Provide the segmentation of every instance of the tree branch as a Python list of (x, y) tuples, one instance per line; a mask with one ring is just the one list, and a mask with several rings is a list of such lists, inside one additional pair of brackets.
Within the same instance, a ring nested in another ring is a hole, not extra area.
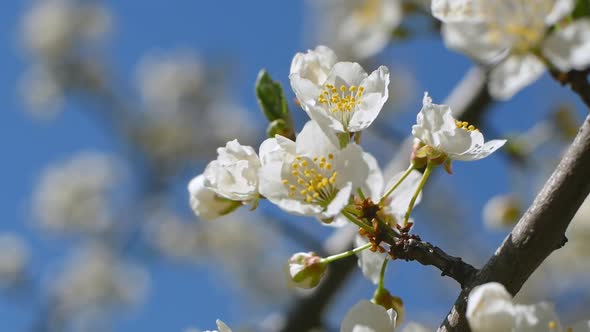
[(438, 331), (468, 331), (469, 329), (465, 316), (467, 297), (471, 289), (478, 285), (493, 281), (501, 282), (511, 294), (516, 294), (525, 282), (546, 257), (565, 244), (565, 232), (571, 220), (584, 200), (590, 192), (590, 178), (587, 173), (590, 168), (590, 116), (587, 116), (574, 141), (569, 148), (558, 166), (528, 209), (514, 228), (468, 287), (462, 291), (450, 312)]
[(563, 86), (569, 85), (572, 90), (577, 93), (588, 109), (590, 109), (590, 85), (588, 81), (588, 74), (590, 73), (590, 69), (582, 70), (583, 71), (573, 70), (566, 73), (561, 72), (555, 69), (550, 69), (550, 73), (553, 77), (556, 80)]
[(479, 271), (471, 265), (465, 262), (459, 257), (455, 257), (448, 254), (438, 247), (434, 246), (430, 243), (421, 241), (415, 238), (411, 238), (405, 239), (401, 238), (394, 243), (391, 247), (390, 253), (397, 259), (403, 259), (407, 261), (416, 261), (425, 266), (431, 265), (441, 270), (441, 276), (448, 276), (459, 282), (462, 288), (468, 285), (476, 274)]

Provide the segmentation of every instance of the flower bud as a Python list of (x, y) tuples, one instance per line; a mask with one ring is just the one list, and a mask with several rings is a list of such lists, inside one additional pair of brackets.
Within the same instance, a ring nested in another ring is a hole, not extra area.
[(295, 253), (289, 260), (289, 272), (291, 279), (296, 285), (297, 287), (304, 288), (313, 288), (319, 283), (326, 269), (327, 264), (321, 260), (323, 259), (314, 252), (310, 252), (308, 253)]

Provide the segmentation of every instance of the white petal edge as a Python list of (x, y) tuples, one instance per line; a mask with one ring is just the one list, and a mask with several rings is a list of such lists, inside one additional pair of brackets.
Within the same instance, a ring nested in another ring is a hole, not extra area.
[(543, 53), (549, 60), (549, 61), (561, 71), (566, 72), (573, 69), (580, 70), (586, 69), (590, 64), (590, 19), (581, 19), (575, 21), (564, 28), (554, 31), (546, 40), (543, 46)]
[(488, 86), (490, 94), (496, 99), (501, 100), (508, 100), (522, 89), (538, 79), (545, 72), (545, 65), (534, 55), (527, 54), (522, 56), (510, 56), (492, 69), (489, 79)]

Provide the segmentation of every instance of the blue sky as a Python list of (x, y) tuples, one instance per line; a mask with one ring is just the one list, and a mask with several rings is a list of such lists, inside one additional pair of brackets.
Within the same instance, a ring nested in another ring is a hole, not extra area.
[[(254, 114), (258, 109), (253, 93), (253, 84), (260, 69), (265, 68), (286, 87), (289, 98), (293, 97), (287, 78), (291, 59), (295, 53), (316, 46), (305, 43), (304, 28), (305, 10), (304, 1), (209, 1), (179, 0), (119, 1), (111, 0), (104, 3), (112, 10), (115, 21), (115, 31), (105, 49), (117, 76), (130, 90), (136, 63), (143, 55), (153, 51), (186, 48), (193, 49), (207, 61), (223, 57), (238, 61), (230, 85), (235, 98)], [(0, 146), (4, 154), (1, 172), (0, 206), (3, 213), (0, 231), (16, 232), (23, 235), (31, 245), (33, 253), (32, 273), (39, 274), (66, 251), (68, 244), (59, 239), (40, 236), (31, 226), (29, 207), (30, 196), (40, 173), (48, 163), (66, 158), (81, 149), (121, 152), (121, 145), (102, 126), (80, 109), (82, 105), (70, 102), (62, 114), (50, 121), (39, 121), (26, 112), (16, 90), (18, 80), (28, 63), (25, 52), (20, 48), (18, 31), (19, 21), (30, 1), (4, 1), (0, 6), (0, 44), (3, 50), (0, 54)], [(251, 320), (243, 309), (248, 304), (232, 295), (233, 291), (220, 282), (220, 272), (210, 266), (180, 266), (158, 261), (149, 268), (153, 279), (151, 291), (145, 305), (115, 320), (114, 331), (180, 331), (189, 326), (212, 328), (216, 318), (221, 318), (232, 324)], [(420, 108), (422, 90), (428, 90), (436, 102), (441, 102), (470, 66), (469, 60), (462, 55), (446, 50), (438, 38), (423, 37), (388, 47), (377, 59), (377, 63), (394, 64), (415, 74), (418, 84), (416, 97), (393, 125), (409, 135), (411, 122)], [(550, 106), (564, 98), (579, 104), (568, 92), (546, 77), (520, 93), (511, 102), (498, 104), (489, 118), (490, 124), (498, 133), (510, 133), (528, 128), (549, 111)], [(499, 176), (508, 168), (502, 158), (493, 157), (478, 163), (455, 164), (455, 175), (441, 180), (465, 197), (461, 205), (467, 207), (473, 229), (481, 229), (480, 211), (486, 199), (509, 188), (508, 180)], [(424, 309), (442, 318), (454, 298), (454, 293), (435, 289), (430, 285), (420, 285), (415, 281), (438, 274), (434, 269), (414, 264), (398, 263), (388, 279), (391, 289), (405, 298), (409, 314)], [(25, 297), (15, 302), (12, 296), (0, 294), (0, 314), (3, 331), (26, 331), (38, 309), (39, 302)], [(351, 291), (340, 297), (331, 321), (337, 321), (357, 299), (370, 297), (372, 291), (368, 282), (357, 278), (351, 285)], [(490, 252), (503, 238), (504, 233), (483, 233), (482, 249)], [(178, 200), (184, 202), (186, 197), (179, 195)]]

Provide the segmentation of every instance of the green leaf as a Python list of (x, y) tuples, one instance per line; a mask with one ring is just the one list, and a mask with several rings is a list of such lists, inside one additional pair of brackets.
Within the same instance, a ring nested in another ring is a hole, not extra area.
[(277, 82), (273, 80), (266, 70), (262, 69), (259, 73), (256, 82), (255, 92), (261, 109), (262, 111), (269, 121), (281, 119), (287, 122), (291, 121), (287, 103), (281, 85)]
[(293, 139), (294, 135), (292, 127), (286, 121), (282, 119), (278, 119), (273, 121), (268, 125), (267, 130), (267, 136), (270, 138), (274, 138), (277, 134), (288, 138)]

